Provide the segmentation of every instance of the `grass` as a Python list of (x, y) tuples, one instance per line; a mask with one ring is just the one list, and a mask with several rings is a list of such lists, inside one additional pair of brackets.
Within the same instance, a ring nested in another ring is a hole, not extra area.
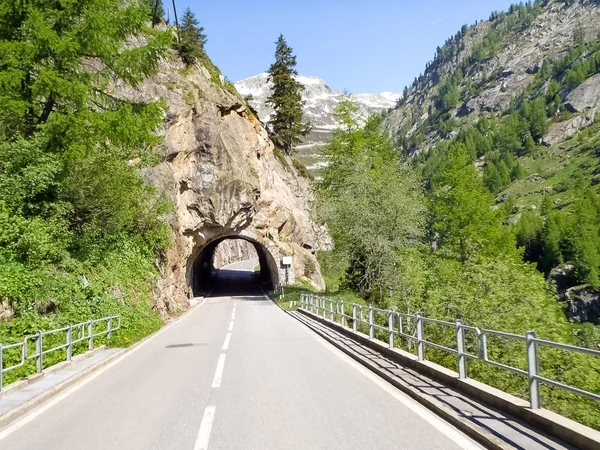
[(288, 160), (285, 154), (281, 149), (276, 146), (274, 148), (274, 153), (277, 158), (280, 162), (285, 168), (290, 168), (290, 165)]
[(292, 163), (294, 168), (298, 171), (301, 176), (305, 178), (310, 180), (314, 180), (313, 176), (309, 171), (306, 166), (295, 157), (292, 157)]
[[(320, 252), (318, 255), (318, 260), (322, 270), (321, 271), (326, 283), (326, 288), (323, 292), (317, 290), (307, 282), (303, 282), (284, 287), (285, 297), (280, 299), (280, 293), (275, 293), (271, 296), (275, 302), (285, 310), (295, 310), (299, 305), (300, 299), (300, 295), (306, 293), (316, 294), (327, 298), (364, 305), (368, 304), (365, 300), (361, 298), (354, 292), (342, 288), (340, 281), (343, 274), (343, 266), (344, 262), (336, 252)], [(290, 306), (290, 302), (295, 302), (296, 306)]]
[[(570, 204), (575, 200), (576, 189), (572, 189), (577, 180), (583, 178), (591, 181), (598, 191), (600, 184), (600, 161), (596, 153), (600, 146), (600, 123), (597, 122), (579, 133), (574, 137), (556, 146), (548, 148), (544, 147), (538, 149), (536, 154), (520, 159), (526, 174), (524, 178), (511, 184), (503, 193), (507, 193), (515, 198), (517, 210), (530, 209), (534, 204), (539, 212), (544, 196), (549, 196), (551, 201), (560, 207), (568, 209)], [(532, 181), (531, 176), (537, 174), (544, 179), (540, 182)], [(544, 193), (544, 189), (550, 187), (552, 191), (551, 193)]]

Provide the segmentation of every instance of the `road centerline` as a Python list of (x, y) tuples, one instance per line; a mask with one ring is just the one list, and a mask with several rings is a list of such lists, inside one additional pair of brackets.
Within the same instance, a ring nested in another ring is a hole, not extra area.
[(213, 423), (216, 410), (216, 406), (206, 406), (203, 417), (193, 450), (207, 450), (210, 438)]
[(227, 333), (227, 334), (222, 347), (222, 350), (227, 350), (229, 346), (231, 338), (232, 333), (231, 332)]
[(220, 387), (222, 379), (224, 369), (226, 354), (222, 353), (223, 354), (220, 354), (212, 384), (212, 388), (216, 388)]

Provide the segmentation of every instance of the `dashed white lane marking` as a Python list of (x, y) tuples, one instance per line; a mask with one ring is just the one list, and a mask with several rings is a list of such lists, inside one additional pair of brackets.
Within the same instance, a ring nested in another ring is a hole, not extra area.
[(236, 301), (235, 303), (234, 301), (234, 307), (238, 306), (237, 305)]
[(212, 388), (216, 388), (220, 387), (221, 382), (223, 374), (226, 355), (227, 354), (220, 354), (212, 384)]
[(222, 347), (222, 350), (227, 350), (229, 346), (231, 338), (232, 333), (227, 333), (227, 334)]
[(232, 331), (234, 323), (233, 319), (232, 321), (231, 319), (229, 326), (228, 331)]
[(201, 304), (192, 311), (154, 333), (138, 343), (132, 348), (122, 354), (102, 368), (93, 373), (56, 396), (16, 421), (6, 428), (0, 431), (0, 441), (6, 438), (16, 431), (29, 423), (62, 401), (75, 393), (117, 365), (122, 361), (134, 354), (158, 337), (167, 331), (179, 325), (199, 311)]
[(235, 318), (235, 311), (232, 312), (231, 320), (234, 320)]
[(216, 408), (215, 406), (207, 406), (204, 412), (204, 414), (194, 447), (194, 450), (207, 450), (210, 438), (211, 431), (214, 419)]

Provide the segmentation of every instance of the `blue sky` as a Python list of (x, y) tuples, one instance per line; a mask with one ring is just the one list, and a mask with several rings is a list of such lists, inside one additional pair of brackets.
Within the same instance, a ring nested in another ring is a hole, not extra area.
[[(274, 43), (279, 33), (283, 34), (297, 55), (299, 73), (324, 78), (332, 88), (356, 93), (367, 92), (400, 91), (424, 70), (425, 63), (432, 59), (436, 47), (458, 31), (462, 24), (488, 18), (491, 11), (507, 9), (515, 0), (179, 0), (176, 4), (180, 17), (188, 5), (194, 11), (208, 35), (207, 52), (228, 78), (235, 81), (266, 71), (273, 60)], [(170, 6), (172, 0), (165, 0), (165, 6)]]

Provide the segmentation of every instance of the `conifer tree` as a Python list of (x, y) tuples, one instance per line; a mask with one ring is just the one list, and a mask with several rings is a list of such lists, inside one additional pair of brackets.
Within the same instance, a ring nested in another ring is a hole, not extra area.
[(199, 26), (199, 22), (192, 11), (188, 8), (187, 8), (182, 19), (180, 30), (179, 54), (187, 65), (192, 65), (199, 59), (202, 57), (207, 38), (203, 27)]
[(160, 24), (164, 17), (165, 13), (163, 5), (162, 0), (147, 0), (150, 8), (152, 25), (154, 27), (159, 24)]
[(310, 126), (303, 123), (303, 114), (302, 109), (304, 105), (302, 98), (303, 85), (293, 78), (298, 74), (296, 68), (296, 56), (292, 54), (293, 50), (281, 34), (276, 43), (275, 61), (269, 69), (269, 81), (273, 84), (271, 96), (266, 101), (275, 109), (275, 114), (270, 123), (273, 142), (289, 155), (293, 153), (294, 146), (300, 142), (302, 138), (308, 134)]

